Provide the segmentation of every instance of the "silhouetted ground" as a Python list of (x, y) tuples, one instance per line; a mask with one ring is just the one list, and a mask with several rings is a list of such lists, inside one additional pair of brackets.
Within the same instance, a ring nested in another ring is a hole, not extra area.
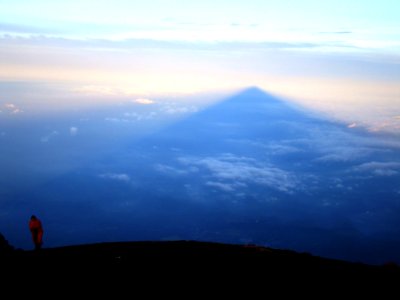
[(16, 250), (0, 255), (2, 280), (0, 284), (4, 295), (11, 295), (15, 297), (22, 295), (57, 298), (62, 295), (76, 298), (97, 297), (113, 299), (142, 299), (153, 298), (190, 299), (204, 298), (208, 299), (233, 297), (248, 299), (261, 297), (275, 299), (305, 296), (318, 299), (340, 299), (352, 296), (367, 296), (378, 299), (395, 298), (399, 294), (400, 270), (396, 265), (388, 266), (374, 266), (329, 259), (291, 251), (252, 246), (247, 246), (188, 241), (175, 241), (173, 242), (132, 242), (104, 243), (44, 249), (37, 251), (28, 251)]
[(209, 275), (225, 274), (229, 275), (246, 276), (274, 277), (282, 274), (286, 277), (308, 276), (315, 277), (328, 276), (340, 279), (346, 278), (389, 279), (400, 279), (400, 269), (397, 265), (375, 266), (323, 258), (297, 252), (260, 247), (189, 241), (174, 241), (172, 242), (126, 242), (93, 244), (43, 249), (39, 251), (26, 251), (18, 250), (9, 252), (2, 256), (2, 268), (21, 271), (33, 269), (52, 274), (64, 273), (70, 270), (77, 272), (91, 272), (95, 275), (99, 275), (98, 270), (108, 270), (103, 276), (110, 276), (110, 271), (119, 273), (124, 272), (161, 273), (167, 274), (172, 271), (183, 272), (187, 274), (205, 271)]

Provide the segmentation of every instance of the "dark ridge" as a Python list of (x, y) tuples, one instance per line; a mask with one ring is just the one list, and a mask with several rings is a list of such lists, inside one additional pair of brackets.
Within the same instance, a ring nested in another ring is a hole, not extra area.
[(0, 253), (8, 253), (12, 251), (14, 249), (13, 246), (11, 246), (4, 236), (0, 233)]
[(71, 269), (82, 271), (109, 270), (128, 270), (132, 269), (143, 272), (151, 270), (158, 271), (173, 269), (185, 270), (185, 272), (195, 272), (202, 270), (221, 273), (232, 272), (238, 276), (258, 270), (268, 271), (264, 276), (275, 274), (286, 274), (290, 276), (298, 276), (306, 274), (310, 276), (327, 276), (350, 277), (354, 276), (366, 278), (400, 278), (400, 269), (397, 265), (377, 266), (318, 257), (307, 253), (299, 253), (287, 250), (281, 250), (251, 245), (239, 245), (192, 241), (171, 241), (167, 242), (124, 242), (89, 244), (45, 249), (37, 251), (24, 251), (18, 250), (1, 257), (3, 270), (7, 267), (15, 270), (26, 271), (33, 269), (53, 274), (61, 274)]

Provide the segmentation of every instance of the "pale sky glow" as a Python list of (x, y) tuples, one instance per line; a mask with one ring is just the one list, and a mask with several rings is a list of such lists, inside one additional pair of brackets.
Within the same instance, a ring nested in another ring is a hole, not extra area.
[(62, 1), (26, 1), (0, 1), (1, 31), (22, 34), (43, 34), (51, 36), (73, 36), (77, 38), (108, 38), (112, 39), (135, 38), (170, 40), (233, 41), (303, 41), (328, 40), (339, 42), (349, 40), (346, 35), (353, 35), (371, 44), (382, 43), (398, 45), (400, 31), (399, 24), (399, 4), (397, 0), (370, 1), (347, 1), (343, 0), (329, 1), (308, 0), (296, 1), (267, 1), (263, 0), (237, 1), (218, 0), (188, 1), (181, 0), (169, 1), (156, 0), (146, 1), (97, 1), (84, 0)]
[[(399, 129), (400, 101), (399, 93), (400, 79), (400, 2), (393, 0), (371, 1), (340, 0), (332, 1), (305, 0), (301, 1), (234, 0), (170, 1), (155, 0), (143, 1), (97, 1), (0, 0), (0, 81), (64, 84), (71, 92), (110, 98), (129, 95), (140, 98), (168, 95), (181, 95), (217, 91), (235, 90), (248, 86), (258, 86), (269, 91), (288, 96), (312, 108), (331, 113), (336, 117), (351, 122), (362, 122), (376, 129), (378, 124), (392, 124), (384, 128)], [(11, 99), (0, 100), (19, 103), (24, 111), (30, 106), (28, 97), (23, 99), (10, 95)], [(364, 117), (351, 117), (352, 110), (360, 112), (360, 107), (365, 110)], [(43, 100), (46, 106), (63, 100), (61, 95), (58, 100)]]

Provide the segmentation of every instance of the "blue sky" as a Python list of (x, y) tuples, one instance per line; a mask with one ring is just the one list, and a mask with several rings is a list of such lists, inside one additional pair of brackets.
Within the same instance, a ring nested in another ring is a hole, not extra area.
[[(115, 39), (124, 35), (139, 36), (143, 38), (157, 38), (169, 40), (181, 39), (186, 40), (251, 40), (264, 41), (268, 39), (279, 39), (280, 33), (285, 40), (289, 36), (294, 40), (298, 40), (308, 35), (327, 34), (345, 34), (354, 33), (367, 36), (371, 45), (386, 41), (388, 48), (391, 43), (398, 45), (399, 23), (399, 3), (393, 0), (375, 1), (319, 1), (315, 0), (291, 1), (264, 1), (260, 0), (244, 1), (160, 1), (89, 1), (2, 1), (0, 17), (3, 24), (14, 25), (16, 30), (25, 31), (30, 28), (34, 32), (51, 33), (55, 35), (74, 35), (78, 37), (109, 37)], [(156, 33), (163, 33), (159, 37)]]
[[(205, 92), (230, 91), (249, 86), (258, 86), (266, 90), (288, 97), (301, 104), (351, 124), (356, 123), (374, 130), (399, 131), (400, 59), (400, 9), (397, 1), (167, 1), (121, 1), (0, 1), (0, 81), (7, 82), (42, 83), (44, 86), (40, 103), (31, 101), (15, 94), (6, 99), (0, 99), (2, 105), (10, 104), (26, 106), (21, 111), (28, 112), (34, 108), (43, 110), (50, 106), (63, 107), (85, 102), (82, 98), (91, 97), (90, 104), (96, 105), (106, 98), (112, 101), (135, 97), (156, 98), (168, 96), (184, 97)], [(71, 95), (68, 99), (46, 99), (50, 93), (46, 89), (49, 85), (64, 86), (63, 95)]]

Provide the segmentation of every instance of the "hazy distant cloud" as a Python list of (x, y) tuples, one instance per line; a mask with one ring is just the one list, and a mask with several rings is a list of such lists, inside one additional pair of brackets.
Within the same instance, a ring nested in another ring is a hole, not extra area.
[(29, 26), (17, 24), (4, 23), (0, 23), (0, 32), (14, 33), (31, 34), (44, 34), (53, 33), (51, 34), (57, 33), (57, 32), (48, 28), (42, 28), (33, 26)]
[[(349, 185), (347, 180), (343, 180), (343, 178), (335, 177), (331, 180), (329, 187), (333, 189), (336, 189), (344, 191), (350, 191), (354, 188), (350, 185)], [(325, 201), (325, 205), (327, 204)]]
[(16, 105), (12, 103), (7, 103), (5, 104), (4, 105), (5, 111), (10, 114), (16, 114), (21, 113), (24, 111)]
[(317, 127), (305, 129), (307, 132), (308, 138), (297, 139), (289, 140), (287, 143), (299, 148), (314, 152), (316, 157), (313, 161), (320, 162), (344, 162), (359, 161), (375, 153), (380, 153), (389, 150), (386, 148), (400, 146), (396, 142), (392, 142), (388, 139), (383, 139), (360, 136), (355, 134), (350, 129), (342, 128), (333, 129), (329, 128), (328, 129)]
[[(303, 152), (304, 150), (290, 144), (290, 141), (286, 141), (272, 142), (266, 143), (254, 140), (246, 139), (227, 139), (225, 140), (231, 143), (235, 143), (244, 145), (247, 147), (249, 146), (259, 148), (266, 150), (269, 155), (285, 155), (293, 153)], [(230, 125), (235, 126), (235, 124)], [(226, 125), (227, 128), (229, 125)]]
[(42, 137), (40, 138), (42, 139), (40, 139), (42, 143), (46, 143), (48, 142), (54, 137), (60, 134), (58, 133), (60, 132), (53, 130), (55, 131), (53, 131), (50, 133)]
[(106, 116), (105, 121), (117, 123), (129, 123), (143, 121), (147, 120), (151, 120), (155, 118), (158, 115), (157, 112), (140, 113), (134, 112), (125, 112), (124, 114), (123, 112), (123, 117), (107, 117)]
[(74, 92), (91, 95), (99, 95), (114, 96), (122, 93), (120, 92), (122, 91), (117, 90), (114, 88), (109, 86), (97, 85), (86, 85), (78, 88), (73, 89)]
[(168, 104), (161, 108), (161, 112), (168, 114), (177, 114), (194, 113), (198, 111), (198, 109), (197, 107), (192, 105), (190, 106), (180, 106), (176, 104)]
[(345, 31), (329, 31), (317, 32), (320, 34), (351, 34), (352, 32), (353, 31), (349, 31), (343, 30)]
[(368, 172), (378, 176), (391, 176), (400, 174), (400, 162), (377, 162), (373, 161), (373, 162), (364, 163), (355, 167), (354, 168), (355, 171), (362, 172)]
[(139, 104), (141, 104), (146, 105), (155, 103), (155, 101), (150, 99), (144, 98), (139, 98), (132, 101), (133, 102)]
[(131, 120), (126, 119), (122, 118), (108, 117), (107, 118), (106, 116), (105, 121), (117, 123), (124, 123), (131, 122)]
[(155, 118), (158, 114), (157, 112), (153, 111), (144, 113), (130, 112), (126, 112), (123, 114), (126, 120), (130, 119), (131, 121), (135, 121), (150, 120)]
[(105, 174), (100, 174), (99, 177), (105, 179), (116, 180), (118, 181), (129, 182), (131, 178), (130, 177), (128, 174), (122, 173), (103, 173)]
[(164, 173), (171, 175), (185, 175), (187, 174), (191, 171), (193, 171), (193, 169), (191, 170), (180, 169), (163, 164), (158, 164), (154, 165), (155, 170), (159, 172)]
[(336, 146), (332, 144), (330, 147), (317, 149), (317, 151), (324, 153), (313, 161), (320, 162), (344, 162), (359, 161), (360, 159), (364, 159), (370, 155), (374, 153), (385, 151), (377, 147), (372, 147), (364, 146), (361, 144), (357, 145), (357, 144), (352, 145)]
[(300, 152), (303, 151), (298, 148), (293, 146), (283, 144), (275, 143), (270, 143), (264, 146), (268, 151), (269, 154), (278, 155), (283, 155)]
[(359, 159), (364, 157), (373, 152), (373, 149), (362, 147), (358, 148), (350, 146), (348, 147), (332, 147), (330, 153), (321, 156), (315, 159), (315, 161), (320, 162), (347, 162), (359, 160)]
[[(136, 111), (134, 110), (126, 111), (119, 115), (106, 117), (105, 121), (117, 123), (122, 123), (139, 122), (160, 119), (160, 121), (163, 117), (178, 116), (185, 114), (197, 112), (198, 108), (192, 105), (189, 106), (181, 105), (177, 103), (163, 103), (153, 107), (152, 106), (150, 111), (142, 111), (138, 109)], [(152, 100), (146, 99), (138, 99), (134, 101), (139, 100), (141, 105), (148, 105), (157, 103)]]
[[(226, 41), (226, 38), (220, 39), (212, 39), (212, 43), (210, 43), (210, 32), (203, 32), (203, 38), (197, 37), (195, 42), (185, 36), (176, 36), (177, 39), (171, 40), (166, 40), (164, 35), (150, 35), (146, 38), (128, 37), (117, 41), (112, 38), (101, 38), (103, 39), (94, 38), (76, 39), (69, 36), (59, 37), (40, 35), (22, 35), (17, 33), (0, 36), (0, 42), (6, 43), (30, 45), (36, 45), (40, 44), (52, 47), (79, 48), (118, 49), (150, 49), (169, 50), (178, 49), (214, 51), (237, 50), (268, 50), (291, 49), (301, 49), (316, 48), (324, 46), (324, 42), (311, 40), (305, 41), (278, 41), (273, 37), (267, 40), (263, 39), (260, 40), (237, 39), (238, 35), (235, 29), (236, 26), (232, 26), (231, 34), (234, 40)], [(88, 85), (82, 90), (90, 93), (100, 91), (96, 85)], [(248, 26), (249, 29), (256, 27), (257, 26)], [(104, 92), (109, 93), (108, 88)]]
[[(299, 181), (295, 175), (291, 173), (268, 164), (262, 164), (249, 157), (238, 157), (231, 154), (214, 157), (196, 158), (198, 157), (183, 157), (178, 160), (182, 163), (191, 166), (196, 166), (208, 170), (214, 180), (208, 182), (215, 186), (215, 182), (221, 183), (220, 188), (224, 188), (226, 190), (232, 189), (249, 184), (255, 184), (262, 185), (288, 193), (292, 192), (298, 185)], [(230, 184), (229, 186), (224, 184)]]
[(78, 128), (73, 126), (71, 127), (70, 127), (69, 131), (71, 136), (76, 136), (78, 133)]

